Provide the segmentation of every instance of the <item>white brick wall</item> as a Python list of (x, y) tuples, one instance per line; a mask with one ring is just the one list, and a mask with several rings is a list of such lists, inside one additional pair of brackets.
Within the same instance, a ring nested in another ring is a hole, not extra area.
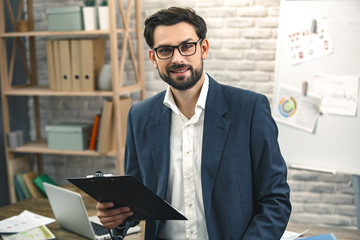
[[(142, 0), (142, 14), (144, 18), (160, 8), (175, 6), (192, 7), (202, 16), (208, 24), (208, 37), (210, 44), (209, 56), (205, 63), (205, 70), (218, 81), (223, 83), (260, 92), (268, 96), (271, 101), (274, 82), (275, 54), (280, 0), (178, 0), (169, 2), (164, 0)], [(294, 207), (290, 222), (303, 223), (310, 223), (334, 226), (342, 226), (355, 228), (356, 222), (354, 192), (351, 186), (351, 175), (340, 174), (332, 175), (289, 169), (289, 182), (291, 189), (291, 200)], [(100, 109), (102, 99), (94, 97), (41, 97), (42, 135), (46, 134), (44, 130), (46, 124), (56, 121), (69, 120), (75, 120), (92, 121), (93, 117)], [(100, 158), (47, 155), (45, 159), (45, 171), (53, 177), (60, 184), (66, 183), (65, 177), (83, 176), (101, 170), (115, 174), (116, 162), (111, 158)], [(82, 4), (81, 0), (57, 1), (34, 0), (35, 10), (36, 30), (47, 30), (46, 12), (47, 8), (66, 5), (78, 6)], [(144, 41), (146, 92), (148, 97), (166, 88), (165, 84), (160, 79), (147, 57), (148, 49)], [(44, 38), (37, 38), (39, 82), (43, 84), (47, 83), (47, 70), (45, 56)], [(136, 102), (139, 98), (139, 94), (131, 94)], [(31, 134), (34, 139), (34, 129)], [(32, 106), (31, 99), (28, 105)], [(124, 1), (125, 7), (128, 1)]]
[(341, 226), (356, 227), (356, 209), (354, 195), (354, 190), (351, 185), (352, 181), (352, 176), (347, 174), (341, 174), (339, 173), (334, 175), (330, 174), (312, 172), (290, 169), (288, 177), (288, 181), (292, 191), (291, 194), (291, 200), (293, 207), (291, 218), (291, 222), (317, 224), (335, 226)]

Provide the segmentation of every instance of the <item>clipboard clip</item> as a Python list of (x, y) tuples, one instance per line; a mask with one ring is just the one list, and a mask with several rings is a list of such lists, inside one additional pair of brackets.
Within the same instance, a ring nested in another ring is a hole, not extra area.
[(317, 32), (317, 23), (316, 19), (312, 19), (310, 31), (312, 32), (310, 33), (316, 34)]
[(88, 175), (85, 177), (90, 178), (94, 178), (109, 177), (114, 175), (112, 174), (105, 174), (101, 171), (95, 171), (97, 172), (93, 175)]
[(96, 171), (96, 174), (95, 172), (94, 177), (104, 177), (104, 175), (102, 171)]
[(308, 87), (308, 82), (307, 81), (303, 81), (302, 86), (302, 93), (305, 97), (307, 95)]

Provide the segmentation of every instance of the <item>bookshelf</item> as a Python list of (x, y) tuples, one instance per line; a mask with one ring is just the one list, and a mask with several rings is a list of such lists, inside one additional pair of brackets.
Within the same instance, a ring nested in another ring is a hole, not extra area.
[[(31, 153), (37, 155), (38, 174), (43, 174), (43, 169), (42, 154), (94, 156), (92, 157), (104, 156), (115, 157), (117, 160), (117, 170), (119, 174), (123, 174), (123, 157), (124, 145), (121, 138), (121, 130), (120, 121), (121, 115), (120, 100), (120, 96), (138, 91), (143, 100), (145, 96), (144, 67), (142, 33), (141, 4), (140, 0), (128, 0), (125, 7), (122, 0), (108, 0), (109, 18), (109, 30), (77, 31), (63, 31), (59, 32), (41, 31), (37, 31), (34, 27), (34, 17), (33, 0), (19, 0), (21, 7), (26, 5), (28, 16), (28, 31), (24, 32), (6, 32), (4, 14), (8, 10), (13, 29), (17, 29), (17, 23), (20, 19), (15, 16), (22, 16), (18, 13), (14, 13), (10, 6), (10, 0), (0, 0), (0, 71), (2, 107), (6, 163), (15, 157), (17, 153)], [(47, 140), (41, 136), (41, 126), (39, 96), (57, 96), (112, 97), (114, 105), (114, 122), (113, 127), (115, 131), (115, 150), (105, 154), (101, 154), (95, 151), (89, 150), (79, 151), (55, 150), (47, 148)], [(37, 37), (64, 37), (68, 38), (81, 36), (88, 37), (94, 36), (107, 38), (110, 55), (112, 78), (112, 91), (51, 91), (49, 86), (44, 86), (38, 85), (36, 42)], [(9, 120), (9, 105), (8, 98), (11, 96), (29, 96), (33, 98), (34, 108), (34, 116), (36, 136), (36, 140), (25, 143), (22, 147), (12, 148), (8, 148), (7, 135), (11, 129), (11, 124)], [(8, 61), (6, 39), (12, 39), (19, 51), (23, 61), (26, 71), (29, 80), (27, 84), (17, 85), (12, 84), (14, 68), (14, 62), (15, 54), (9, 56), (10, 61)], [(133, 71), (135, 78), (135, 83), (129, 85), (123, 86), (123, 78), (125, 65), (125, 61), (131, 61)], [(16, 197), (14, 187), (13, 176), (8, 175), (8, 179), (10, 195), (10, 202), (16, 202)], [(28, 52), (28, 58), (26, 55), (25, 48), (19, 39), (26, 38), (28, 43), (26, 48)], [(134, 13), (135, 27), (130, 27), (131, 14)], [(122, 26), (117, 26), (117, 21), (116, 16), (118, 12)], [(136, 40), (132, 42), (131, 35), (135, 35)], [(119, 40), (122, 40), (122, 46), (118, 47)]]

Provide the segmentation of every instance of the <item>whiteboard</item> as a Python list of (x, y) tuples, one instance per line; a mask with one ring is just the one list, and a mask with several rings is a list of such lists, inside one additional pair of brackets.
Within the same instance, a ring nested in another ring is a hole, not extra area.
[[(277, 59), (275, 77), (274, 100), (277, 95), (281, 86), (287, 86), (301, 90), (303, 80), (311, 83), (314, 73), (321, 73), (337, 75), (355, 75), (360, 76), (360, 0), (329, 0), (307, 1), (281, 0), (278, 36)], [(285, 124), (278, 122), (279, 134), (279, 142), (282, 153), (289, 167), (298, 167), (306, 169), (323, 170), (333, 172), (340, 172), (360, 175), (360, 108), (358, 103), (356, 117), (333, 115), (325, 115), (319, 116), (316, 127), (313, 133), (303, 131)], [(329, 29), (334, 53), (295, 65), (289, 63), (289, 51), (286, 46), (288, 34), (299, 25), (310, 24), (312, 19), (318, 19), (324, 17), (328, 19)], [(273, 100), (273, 112), (277, 110), (279, 104)]]

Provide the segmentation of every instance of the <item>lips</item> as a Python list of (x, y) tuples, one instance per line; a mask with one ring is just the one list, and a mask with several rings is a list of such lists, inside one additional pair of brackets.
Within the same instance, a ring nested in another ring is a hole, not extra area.
[(185, 73), (190, 70), (190, 67), (185, 65), (181, 65), (183, 66), (174, 66), (170, 67), (169, 71), (174, 74), (180, 75)]
[(182, 69), (180, 70), (176, 70), (170, 71), (177, 74), (185, 73), (183, 72), (185, 72), (189, 70), (190, 69)]

